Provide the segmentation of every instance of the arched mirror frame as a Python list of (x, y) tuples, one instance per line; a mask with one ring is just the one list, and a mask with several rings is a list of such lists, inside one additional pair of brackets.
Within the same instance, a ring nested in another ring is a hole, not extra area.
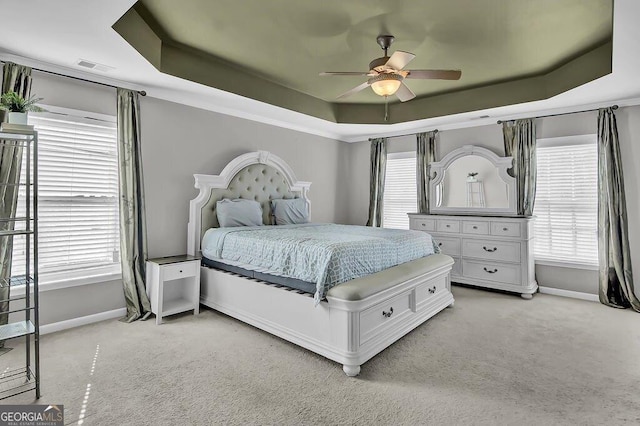
[[(512, 167), (513, 161), (513, 157), (500, 157), (488, 149), (472, 145), (466, 145), (447, 154), (441, 161), (431, 163), (429, 171), (431, 178), (429, 188), (430, 210), (431, 214), (473, 215), (504, 216), (517, 216), (517, 202), (516, 198), (517, 194), (515, 178), (508, 174), (508, 170)], [(447, 168), (455, 161), (459, 158), (470, 155), (475, 155), (480, 156), (488, 160), (497, 168), (498, 174), (507, 187), (508, 207), (499, 208), (483, 207), (457, 207), (437, 206), (436, 199), (442, 199), (442, 194), (437, 193), (442, 186)]]

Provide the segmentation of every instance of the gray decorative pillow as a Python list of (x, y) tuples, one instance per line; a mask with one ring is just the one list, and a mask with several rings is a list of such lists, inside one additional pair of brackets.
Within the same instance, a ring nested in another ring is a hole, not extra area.
[(254, 200), (238, 199), (224, 199), (216, 202), (216, 211), (217, 217), (220, 227), (255, 226), (259, 226), (263, 225), (262, 216), (262, 209), (260, 203)]
[(294, 199), (279, 199), (271, 201), (273, 217), (274, 216), (276, 225), (298, 224), (307, 223), (309, 222), (309, 205), (304, 199), (300, 198)]

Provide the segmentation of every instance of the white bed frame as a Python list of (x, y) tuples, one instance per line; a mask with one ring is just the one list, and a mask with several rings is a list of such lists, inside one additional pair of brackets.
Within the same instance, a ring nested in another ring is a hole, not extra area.
[[(344, 372), (350, 377), (360, 373), (360, 365), (448, 306), (453, 306), (454, 300), (450, 290), (450, 272), (453, 260), (443, 255), (434, 255), (336, 286), (328, 292), (327, 297), (315, 308), (313, 296), (290, 289), (207, 267), (201, 267), (201, 303), (342, 364)], [(212, 190), (227, 190), (234, 177), (249, 166), (256, 164), (273, 168), (285, 179), (292, 193), (308, 201), (307, 193), (311, 183), (297, 181), (290, 167), (280, 158), (264, 150), (241, 155), (230, 162), (219, 175), (195, 175), (195, 187), (201, 191), (190, 203), (190, 218), (188, 228), (188, 254), (199, 256), (204, 224), (211, 223)], [(364, 297), (346, 296), (345, 288)], [(377, 290), (370, 295), (372, 288)]]

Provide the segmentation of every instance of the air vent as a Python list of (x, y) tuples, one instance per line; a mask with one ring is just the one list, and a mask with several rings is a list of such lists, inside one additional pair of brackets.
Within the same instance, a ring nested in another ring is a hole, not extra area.
[(479, 117), (480, 119), (489, 118), (490, 118), (490, 115), (483, 115)]
[(107, 72), (112, 70), (115, 69), (115, 68), (97, 63), (82, 59), (79, 59), (76, 64), (81, 67), (89, 69), (91, 69), (103, 72)]

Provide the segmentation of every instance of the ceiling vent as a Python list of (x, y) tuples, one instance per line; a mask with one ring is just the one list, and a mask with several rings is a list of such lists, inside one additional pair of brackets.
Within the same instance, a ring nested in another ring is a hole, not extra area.
[(112, 70), (116, 68), (105, 65), (100, 64), (86, 60), (82, 59), (79, 59), (76, 64), (81, 67), (94, 70), (103, 72), (107, 72)]

